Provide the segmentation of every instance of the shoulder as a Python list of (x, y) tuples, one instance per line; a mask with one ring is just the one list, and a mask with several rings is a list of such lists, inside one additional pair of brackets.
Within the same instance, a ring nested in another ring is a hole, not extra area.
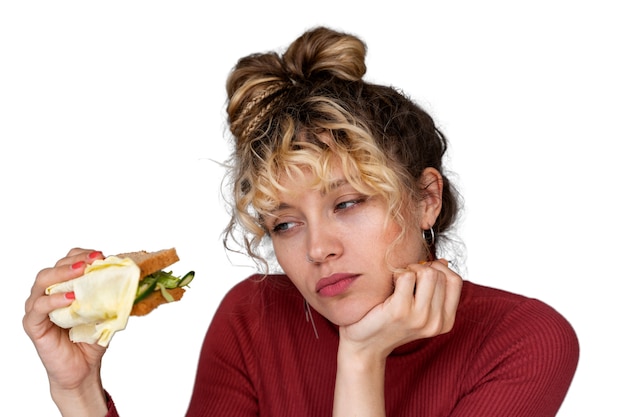
[(463, 289), (463, 293), (459, 308), (460, 314), (466, 314), (479, 321), (484, 318), (485, 324), (490, 323), (497, 327), (515, 324), (516, 328), (535, 333), (540, 328), (547, 330), (558, 330), (570, 336), (575, 336), (574, 330), (566, 318), (552, 307), (543, 301), (500, 289), (479, 285), (465, 280)]
[(465, 281), (463, 295), (459, 308), (458, 315), (462, 328), (469, 329), (475, 327), (474, 331), (480, 334), (483, 349), (498, 351), (502, 354), (515, 356), (520, 355), (527, 360), (539, 361), (557, 370), (569, 369), (572, 373), (577, 364), (579, 355), (579, 342), (575, 331), (567, 319), (552, 307), (543, 301), (499, 289), (479, 285)]

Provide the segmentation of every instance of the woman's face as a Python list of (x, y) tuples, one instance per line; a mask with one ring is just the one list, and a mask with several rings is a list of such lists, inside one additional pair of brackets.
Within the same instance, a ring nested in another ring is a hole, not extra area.
[(393, 290), (393, 276), (387, 261), (394, 267), (401, 268), (426, 258), (419, 227), (411, 227), (401, 241), (395, 245), (386, 259), (388, 248), (400, 233), (399, 225), (387, 217), (387, 206), (381, 198), (367, 196), (355, 190), (346, 180), (340, 168), (336, 166), (333, 170), (333, 180), (329, 193), (322, 193), (306, 185), (313, 179), (310, 174), (301, 181), (286, 179), (280, 183), (286, 190), (279, 194), (280, 205), (266, 220), (277, 259), (283, 270), (313, 308), (337, 325), (346, 325), (359, 321), (367, 312), (390, 296)]

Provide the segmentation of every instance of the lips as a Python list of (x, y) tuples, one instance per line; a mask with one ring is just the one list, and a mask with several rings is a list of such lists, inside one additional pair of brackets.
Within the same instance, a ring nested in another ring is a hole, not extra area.
[(323, 296), (330, 297), (339, 295), (346, 291), (359, 276), (358, 274), (342, 273), (337, 273), (321, 279), (316, 285), (316, 292)]

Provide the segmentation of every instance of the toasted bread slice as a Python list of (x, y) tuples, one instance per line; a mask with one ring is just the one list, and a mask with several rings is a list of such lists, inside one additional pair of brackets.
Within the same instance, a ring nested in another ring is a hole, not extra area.
[[(164, 269), (180, 260), (174, 248), (153, 252), (139, 251), (120, 254), (116, 255), (121, 258), (130, 258), (135, 262), (140, 269), (140, 280), (156, 272)], [(168, 302), (163, 296), (160, 291), (155, 291), (132, 306), (130, 316), (142, 316), (149, 313), (160, 305)], [(180, 301), (186, 289), (179, 287), (167, 290), (175, 301)]]
[(131, 258), (140, 269), (140, 280), (153, 273), (161, 270), (179, 261), (179, 258), (174, 247), (170, 249), (165, 249), (153, 252), (139, 251), (120, 254), (116, 257), (123, 258)]

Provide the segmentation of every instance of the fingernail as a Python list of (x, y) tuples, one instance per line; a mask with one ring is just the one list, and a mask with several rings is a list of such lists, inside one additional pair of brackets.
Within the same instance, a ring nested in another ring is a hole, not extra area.
[(426, 260), (422, 260), (417, 263), (421, 265), (428, 263), (427, 262)]
[(101, 257), (103, 255), (101, 251), (95, 251), (89, 254), (89, 259), (93, 259)]
[(82, 268), (85, 264), (85, 262), (83, 261), (79, 261), (72, 265), (71, 264), (71, 268), (75, 270), (78, 269)]
[(75, 294), (72, 290), (72, 292), (68, 292), (64, 294), (65, 298), (69, 300), (74, 300), (75, 298)]

